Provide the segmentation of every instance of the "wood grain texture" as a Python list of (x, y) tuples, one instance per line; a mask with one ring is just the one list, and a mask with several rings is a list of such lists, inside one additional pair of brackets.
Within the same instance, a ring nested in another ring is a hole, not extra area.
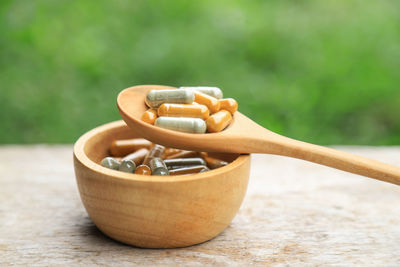
[[(0, 266), (18, 265), (41, 266), (90, 266), (103, 265), (128, 266), (132, 264), (158, 266), (184, 265), (189, 266), (217, 265), (224, 266), (268, 265), (273, 266), (297, 265), (317, 266), (344, 266), (348, 265), (375, 266), (400, 266), (400, 204), (400, 187), (294, 159), (269, 155), (253, 155), (248, 192), (238, 214), (228, 228), (218, 236), (210, 241), (191, 247), (179, 249), (139, 249), (116, 242), (103, 235), (89, 219), (80, 201), (74, 175), (72, 161), (72, 146), (2, 146), (0, 152)], [(339, 147), (345, 151), (377, 159), (400, 166), (400, 148)]]
[(224, 130), (218, 133), (198, 134), (192, 134), (169, 130), (154, 126), (142, 121), (141, 117), (146, 108), (144, 101), (146, 94), (153, 89), (171, 89), (167, 86), (141, 85), (128, 88), (120, 92), (117, 99), (117, 103), (121, 116), (131, 129), (152, 141), (161, 144), (189, 150), (208, 151), (215, 151), (235, 153), (262, 153), (286, 156), (305, 160), (353, 173), (399, 185), (400, 185), (400, 167), (392, 166), (388, 164), (326, 147), (315, 145), (285, 137), (266, 129), (239, 112), (235, 112), (232, 123)]
[(232, 162), (226, 166), (207, 172), (182, 176), (146, 176), (117, 171), (102, 167), (98, 163), (106, 155), (113, 140), (137, 138), (123, 120), (102, 125), (82, 135), (74, 146), (74, 166), (80, 197), (91, 219), (101, 231), (110, 237), (121, 242), (144, 248), (171, 248), (184, 247), (204, 242), (213, 238), (225, 229), (230, 223), (239, 209), (245, 195), (249, 178), (250, 160), (250, 155), (226, 154), (220, 155), (221, 159)]

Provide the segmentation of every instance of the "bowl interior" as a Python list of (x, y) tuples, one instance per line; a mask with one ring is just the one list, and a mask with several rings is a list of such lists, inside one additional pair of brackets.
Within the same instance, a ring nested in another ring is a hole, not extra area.
[[(123, 121), (119, 121), (119, 122), (112, 125), (112, 126), (97, 132), (97, 134), (93, 135), (87, 139), (84, 144), (83, 150), (86, 156), (92, 161), (97, 164), (105, 157), (110, 155), (109, 152), (109, 148), (112, 141), (120, 139), (141, 138), (146, 138), (136, 135)], [(221, 153), (215, 152), (213, 153), (209, 152), (208, 154), (212, 157), (220, 159), (229, 162), (231, 162), (238, 158), (239, 154), (225, 153)]]
[(213, 238), (229, 225), (239, 208), (245, 194), (249, 177), (250, 157), (246, 155), (215, 153), (210, 155), (232, 163), (223, 167), (203, 173), (181, 176), (149, 176), (130, 174), (102, 167), (99, 163), (108, 153), (111, 142), (116, 139), (125, 139), (137, 137), (123, 121), (116, 121), (96, 128), (83, 135), (76, 143), (74, 149), (74, 163), (76, 178), (81, 199), (91, 219), (101, 231), (112, 238), (131, 245), (149, 248), (165, 248), (182, 247), (200, 243)]

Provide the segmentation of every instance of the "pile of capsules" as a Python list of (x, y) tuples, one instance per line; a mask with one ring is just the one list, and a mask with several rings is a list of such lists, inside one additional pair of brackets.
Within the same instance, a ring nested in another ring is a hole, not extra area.
[(111, 156), (106, 157), (101, 161), (101, 165), (108, 168), (125, 172), (146, 175), (158, 175), (162, 176), (173, 175), (184, 175), (198, 173), (207, 171), (227, 165), (228, 162), (215, 158), (211, 157), (205, 152), (200, 152), (183, 150), (171, 148), (167, 148), (161, 145), (155, 144), (143, 138), (134, 138), (136, 139), (118, 140), (113, 141), (109, 151)]
[(150, 109), (144, 112), (141, 119), (146, 122), (156, 126), (172, 130), (191, 133), (205, 133), (206, 131), (210, 133), (220, 132), (230, 124), (232, 120), (232, 115), (237, 111), (238, 105), (234, 99), (230, 98), (222, 99), (222, 91), (216, 87), (181, 87), (177, 89), (152, 90), (147, 94), (145, 102)]

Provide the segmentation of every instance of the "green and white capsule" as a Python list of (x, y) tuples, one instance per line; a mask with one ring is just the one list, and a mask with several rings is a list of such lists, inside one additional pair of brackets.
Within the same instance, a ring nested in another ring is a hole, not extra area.
[(164, 162), (161, 158), (154, 158), (150, 161), (149, 166), (150, 164), (151, 174), (153, 175), (168, 176), (169, 174), (169, 172)]
[(207, 167), (203, 168), (200, 172), (201, 173), (206, 172), (211, 170)]
[(130, 160), (122, 160), (121, 164), (120, 165), (119, 170), (125, 172), (130, 173), (134, 173), (136, 169), (136, 165), (134, 161)]
[(201, 165), (206, 166), (206, 163), (204, 159), (198, 157), (196, 158), (183, 158), (169, 159), (165, 159), (164, 162), (169, 170), (174, 169), (192, 166)]
[(119, 170), (120, 164), (121, 163), (112, 157), (106, 157), (101, 161), (101, 165), (104, 167), (115, 170)]
[(180, 87), (179, 89), (191, 90), (195, 90), (201, 92), (210, 96), (212, 96), (218, 99), (221, 99), (223, 96), (223, 94), (221, 90), (217, 87), (211, 87), (199, 86), (197, 87)]
[(172, 130), (189, 133), (205, 133), (207, 128), (206, 124), (204, 120), (198, 118), (176, 117), (158, 117), (155, 122), (155, 126)]
[(156, 108), (160, 106), (161, 104), (165, 103), (188, 104), (190, 104), (194, 102), (194, 98), (195, 98), (193, 91), (189, 90), (169, 89), (165, 89), (167, 90), (150, 90), (146, 96), (146, 104), (151, 108)]
[(198, 166), (193, 166), (185, 167), (177, 169), (170, 170), (169, 173), (171, 176), (180, 175), (185, 175), (198, 173), (202, 172), (209, 171), (208, 167), (207, 167), (203, 165), (196, 165)]

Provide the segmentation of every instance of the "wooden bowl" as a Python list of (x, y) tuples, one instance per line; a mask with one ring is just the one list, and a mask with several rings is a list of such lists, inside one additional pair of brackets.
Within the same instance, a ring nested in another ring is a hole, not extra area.
[(81, 136), (74, 146), (74, 163), (75, 173), (80, 195), (87, 212), (92, 220), (101, 231), (108, 236), (123, 243), (146, 248), (171, 248), (188, 246), (196, 244), (212, 239), (227, 227), (234, 217), (240, 207), (246, 191), (249, 177), (250, 161), (250, 155), (227, 154), (213, 155), (232, 162), (226, 166), (208, 172), (184, 176), (147, 176), (125, 173), (105, 168), (98, 164), (108, 153), (108, 149), (111, 142), (116, 139), (138, 138), (123, 121), (116, 121), (96, 128)]

